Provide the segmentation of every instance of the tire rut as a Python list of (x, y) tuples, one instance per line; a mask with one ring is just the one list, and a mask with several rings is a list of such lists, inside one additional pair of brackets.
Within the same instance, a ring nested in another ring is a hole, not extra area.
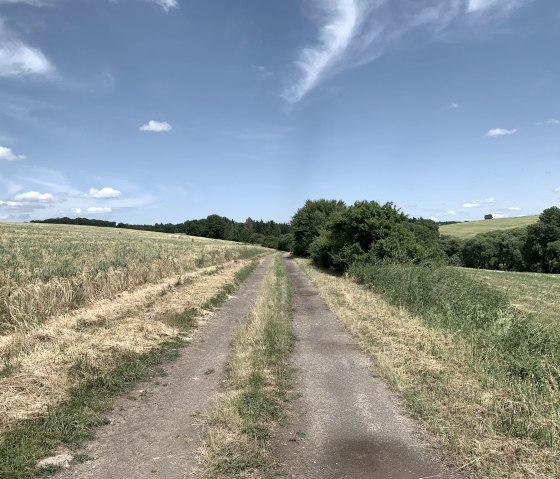
[(388, 479), (460, 478), (446, 467), (442, 456), (430, 446), (425, 435), (399, 404), (399, 398), (389, 390), (383, 381), (373, 376), (371, 360), (357, 346), (351, 336), (344, 331), (319, 295), (317, 290), (294, 260), (285, 256), (294, 291), (294, 329), (298, 339), (292, 358), (292, 364), (295, 369), (295, 397), (299, 396), (285, 426), (277, 434), (275, 447), (276, 455), (286, 475), (292, 478), (321, 479), (363, 478)]
[(201, 444), (201, 432), (202, 418), (214, 407), (224, 379), (230, 344), (237, 326), (248, 313), (261, 286), (271, 261), (270, 255), (255, 270), (236, 292), (234, 297), (227, 300), (207, 322), (194, 331), (192, 340), (178, 359), (164, 367), (166, 375), (159, 383), (151, 382), (138, 385), (131, 394), (116, 399), (112, 411), (108, 416), (110, 424), (97, 430), (97, 438), (78, 451), (93, 459), (73, 466), (56, 475), (60, 479), (78, 478), (82, 479), (129, 478), (172, 479), (190, 477), (198, 464), (197, 452)]

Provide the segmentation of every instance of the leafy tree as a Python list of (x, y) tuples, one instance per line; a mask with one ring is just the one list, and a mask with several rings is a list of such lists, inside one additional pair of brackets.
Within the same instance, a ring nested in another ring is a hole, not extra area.
[(493, 219), (493, 215), (491, 214), (487, 214), (484, 216), (484, 220), (491, 220)]
[(344, 210), (345, 206), (344, 202), (335, 200), (318, 199), (320, 200), (307, 200), (304, 206), (297, 211), (293, 217), (291, 222), (293, 238), (292, 247), (293, 253), (300, 256), (309, 256), (309, 248), (313, 240), (318, 237), (330, 217), (338, 211)]
[(537, 223), (529, 226), (527, 229), (527, 240), (523, 250), (523, 256), (528, 269), (535, 272), (556, 273), (560, 273), (560, 252), (558, 244), (560, 240), (560, 208), (556, 207), (552, 207), (543, 211)]

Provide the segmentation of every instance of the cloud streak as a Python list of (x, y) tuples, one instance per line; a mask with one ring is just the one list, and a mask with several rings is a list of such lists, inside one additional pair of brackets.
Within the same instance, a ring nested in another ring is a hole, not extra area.
[(533, 0), (426, 0), (422, 1), (412, 0), (307, 0), (312, 21), (317, 24), (318, 32), (316, 41), (300, 50), (294, 63), (295, 72), (282, 93), (283, 98), (290, 104), (296, 104), (326, 79), (344, 70), (371, 62), (383, 54), (387, 48), (407, 34), (415, 30), (424, 29), (435, 35), (439, 35), (453, 22), (461, 20), (470, 24), (500, 17)]

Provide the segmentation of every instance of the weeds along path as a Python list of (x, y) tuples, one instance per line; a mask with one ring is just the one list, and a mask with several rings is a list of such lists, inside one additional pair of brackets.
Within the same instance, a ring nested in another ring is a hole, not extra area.
[(224, 377), (230, 343), (237, 325), (248, 314), (269, 267), (271, 258), (267, 257), (248, 278), (232, 298), (228, 299), (214, 316), (203, 326), (194, 333), (191, 343), (177, 360), (165, 367), (166, 376), (158, 383), (154, 382), (139, 385), (132, 394), (115, 400), (113, 411), (109, 415), (110, 425), (99, 429), (96, 440), (86, 445), (81, 452), (92, 459), (59, 473), (58, 478), (136, 478), (186, 478), (198, 463), (197, 451), (200, 446), (201, 416), (213, 408)]
[(293, 284), (294, 318), (295, 335), (298, 339), (293, 356), (293, 365), (295, 369), (295, 394), (301, 397), (295, 401), (294, 410), (287, 423), (277, 434), (277, 459), (281, 462), (288, 477), (312, 479), (373, 478), (382, 479), (457, 478), (438, 459), (438, 453), (430, 448), (414, 421), (405, 414), (396, 396), (390, 392), (384, 382), (372, 375), (370, 360), (358, 348), (351, 337), (343, 331), (334, 315), (330, 313), (317, 291), (295, 261), (286, 258), (288, 270)]

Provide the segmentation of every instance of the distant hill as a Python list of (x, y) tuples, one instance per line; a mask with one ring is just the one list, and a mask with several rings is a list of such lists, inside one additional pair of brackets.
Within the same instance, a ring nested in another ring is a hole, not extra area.
[(498, 230), (504, 230), (525, 227), (537, 222), (539, 217), (537, 214), (533, 216), (526, 216), (511, 218), (507, 218), (487, 220), (473, 221), (446, 225), (442, 225), (439, 229), (441, 234), (458, 237), (458, 238), (465, 239), (470, 238), (480, 233), (488, 232)]

